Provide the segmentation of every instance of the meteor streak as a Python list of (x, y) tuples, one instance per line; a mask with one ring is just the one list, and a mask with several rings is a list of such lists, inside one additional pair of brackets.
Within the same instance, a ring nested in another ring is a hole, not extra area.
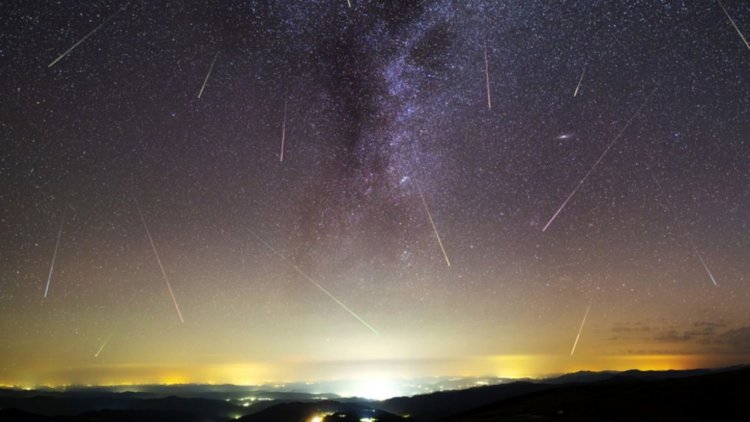
[(490, 86), (489, 73), (488, 60), (486, 42), (485, 40), (484, 47), (484, 57), (485, 65), (486, 87), (487, 99), (488, 109), (492, 110), (491, 109), (491, 99)]
[[(694, 254), (698, 259), (704, 268), (707, 274), (715, 286), (718, 286), (716, 279), (707, 265), (694, 242), (692, 237), (688, 231), (685, 231), (685, 234), (690, 244)], [(652, 175), (652, 178), (658, 187), (660, 192), (667, 202), (666, 208), (670, 211), (675, 222), (675, 225), (679, 226), (679, 221), (676, 213), (674, 205), (670, 199), (666, 194), (661, 184), (656, 177)]]
[(428, 217), (430, 223), (432, 227), (438, 243), (448, 267), (452, 266), (451, 264), (444, 247), (439, 233), (435, 224), (428, 206), (420, 187), (419, 183), (415, 180), (417, 188), (419, 194), (424, 208)]
[(67, 50), (59, 56), (47, 66), (50, 68), (67, 55), (97, 31), (104, 25), (129, 6), (130, 2), (127, 2), (123, 7), (119, 9), (107, 18), (100, 24), (91, 31)]
[(44, 294), (44, 298), (47, 298), (48, 292), (50, 285), (56, 259), (56, 255), (57, 255), (61, 239), (61, 234), (62, 234), (65, 217), (67, 212), (67, 208), (64, 208), (64, 211), (61, 220), (58, 232), (57, 239), (51, 262), (48, 278), (45, 289)]
[(652, 95), (656, 90), (656, 88), (654, 88), (646, 99), (631, 117), (612, 141), (607, 146), (603, 152), (586, 174), (578, 183), (573, 190), (550, 219), (541, 231), (545, 232), (552, 223), (592, 173), (600, 163), (607, 153), (621, 137), (632, 122), (649, 100)]
[(750, 45), (734, 21), (731, 17), (726, 9), (720, 0), (717, 0), (718, 3), (726, 16), (748, 49), (750, 49)]
[(147, 235), (151, 245), (157, 261), (162, 273), (165, 282), (181, 323), (185, 323), (182, 315), (177, 301), (174, 294), (169, 280), (159, 255), (141, 210), (139, 205), (137, 199), (134, 198), (137, 209)]
[(573, 97), (576, 97), (578, 93), (583, 79), (585, 74), (585, 66), (580, 77), (577, 85), (574, 92)]
[(347, 0), (348, 6), (350, 9), (352, 6), (351, 1), (349, 0)]
[(340, 300), (326, 289), (314, 279), (302, 270), (283, 254), (276, 249), (253, 231), (248, 229), (249, 232), (268, 249), (291, 267), (299, 274), (316, 287), (342, 308), (350, 314), (371, 331), (378, 336), (379, 332)]
[(98, 358), (98, 357), (102, 351), (113, 335), (114, 333), (114, 331), (109, 334), (109, 335), (102, 344), (96, 353), (95, 352), (94, 358)]
[(585, 313), (574, 342), (570, 355), (573, 356), (575, 352), (578, 343), (584, 326), (590, 310), (593, 302), (593, 297), (589, 302)]
[(283, 162), (284, 155), (285, 139), (286, 126), (287, 114), (287, 102), (285, 99), (284, 107), (284, 111), (282, 125), (282, 130), (281, 143), (280, 152), (279, 159), (280, 157), (280, 162)]
[(203, 92), (209, 79), (212, 72), (212, 70), (218, 57), (219, 53), (217, 52), (215, 55), (213, 60), (210, 66), (206, 76), (197, 97), (201, 98)]
[(704, 268), (712, 282), (715, 286), (719, 286), (716, 280), (708, 266), (706, 264), (702, 256), (699, 252), (691, 238), (690, 242), (693, 249), (694, 253)]

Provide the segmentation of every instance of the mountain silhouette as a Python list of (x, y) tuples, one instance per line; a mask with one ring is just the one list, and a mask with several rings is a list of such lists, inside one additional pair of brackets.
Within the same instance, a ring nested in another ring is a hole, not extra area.
[(633, 373), (617, 374), (604, 381), (582, 384), (564, 384), (556, 388), (498, 401), (444, 420), (456, 422), (505, 421), (654, 421), (677, 420), (691, 421), (716, 420), (743, 420), (747, 418), (747, 401), (750, 396), (750, 367), (729, 371), (682, 377), (677, 372), (674, 378), (653, 379), (654, 374)]
[[(31, 391), (0, 389), (0, 422), (227, 422), (237, 420), (244, 422), (308, 422), (316, 415), (324, 422), (348, 422), (371, 418), (380, 422), (403, 421), (429, 422), (436, 421), (470, 422), (491, 421), (573, 421), (688, 420), (745, 420), (734, 416), (746, 413), (746, 402), (750, 394), (750, 367), (735, 367), (715, 370), (594, 372), (578, 372), (536, 382), (529, 380), (376, 401), (353, 398), (320, 399), (323, 395), (288, 392), (277, 394), (270, 392), (249, 392), (245, 389), (232, 387), (225, 390), (224, 395), (214, 387), (193, 386), (179, 387), (189, 397), (159, 396), (154, 393), (131, 393), (107, 392), (106, 388)], [(246, 394), (264, 398), (256, 404), (248, 403)], [(209, 398), (200, 397), (202, 387)]]

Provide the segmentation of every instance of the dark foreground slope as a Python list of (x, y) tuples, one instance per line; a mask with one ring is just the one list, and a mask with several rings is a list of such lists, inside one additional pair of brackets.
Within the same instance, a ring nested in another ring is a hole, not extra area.
[(30, 413), (15, 409), (2, 409), (0, 412), (0, 421), (5, 422), (226, 422), (228, 418), (213, 416), (206, 416), (199, 412), (195, 413), (191, 413), (180, 411), (138, 410), (129, 409), (93, 411), (77, 415), (46, 416)]
[(730, 371), (680, 378), (652, 380), (636, 379), (619, 375), (605, 381), (584, 384), (559, 386), (548, 390), (499, 401), (445, 420), (454, 422), (553, 421), (637, 421), (651, 420), (667, 421), (750, 420), (750, 369), (745, 368)]
[(557, 387), (555, 385), (527, 382), (512, 382), (512, 383), (458, 390), (447, 391), (408, 397), (399, 397), (390, 399), (377, 403), (377, 407), (392, 413), (402, 415), (408, 415), (414, 420), (421, 421), (433, 421), (463, 412), (504, 399), (546, 390)]
[(228, 417), (241, 413), (244, 409), (237, 405), (221, 400), (194, 398), (167, 397), (159, 398), (144, 398), (138, 395), (124, 394), (101, 394), (84, 396), (59, 394), (53, 395), (42, 395), (27, 397), (0, 397), (0, 408), (13, 408), (31, 413), (49, 416), (64, 415), (71, 416), (89, 412), (105, 410), (135, 410), (176, 411), (203, 416), (219, 416)]
[[(45, 395), (26, 397), (0, 397), (0, 421), (13, 420), (23, 421), (30, 420), (69, 422), (88, 421), (123, 421), (127, 420), (148, 421), (224, 421), (248, 412), (246, 408), (221, 400), (171, 397), (155, 398), (143, 398), (138, 395), (127, 394), (67, 395), (58, 393), (54, 395)], [(15, 412), (7, 410), (12, 408)]]

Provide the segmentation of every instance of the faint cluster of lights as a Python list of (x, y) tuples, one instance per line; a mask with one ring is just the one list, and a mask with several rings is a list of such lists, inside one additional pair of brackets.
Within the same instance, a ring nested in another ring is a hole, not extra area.
[(273, 400), (272, 398), (268, 397), (259, 397), (251, 396), (247, 396), (239, 399), (239, 401), (246, 402), (265, 401), (269, 401)]
[[(245, 396), (247, 397), (242, 397), (237, 400), (239, 401), (241, 406), (246, 408), (251, 406), (252, 405), (256, 402), (266, 401), (270, 401), (274, 399), (267, 397)], [(230, 398), (225, 400), (230, 401)]]
[[(331, 412), (326, 413), (320, 413), (313, 416), (307, 422), (322, 422), (328, 416), (335, 414)], [(361, 422), (376, 422), (379, 420), (373, 417), (363, 417), (358, 420)], [(340, 418), (346, 418), (348, 414), (340, 413), (336, 415)]]

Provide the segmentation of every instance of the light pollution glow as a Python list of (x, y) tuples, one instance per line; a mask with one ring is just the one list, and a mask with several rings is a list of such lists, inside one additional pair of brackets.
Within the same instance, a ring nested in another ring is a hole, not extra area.
[(150, 365), (128, 364), (106, 364), (90, 365), (78, 368), (60, 369), (50, 365), (40, 365), (33, 368), (33, 377), (28, 376), (29, 371), (6, 374), (7, 378), (0, 381), (0, 385), (29, 387), (38, 386), (56, 387), (74, 385), (118, 386), (196, 384), (227, 384), (251, 386), (334, 380), (349, 380), (355, 383), (363, 383), (360, 389), (355, 388), (351, 393), (364, 389), (367, 384), (381, 384), (391, 379), (407, 379), (421, 377), (434, 377), (436, 373), (457, 377), (538, 378), (579, 371), (630, 370), (670, 370), (691, 369), (712, 366), (728, 366), (747, 362), (748, 355), (705, 356), (701, 355), (658, 355), (629, 355), (591, 356), (575, 359), (567, 355), (500, 355), (448, 360), (345, 362), (338, 361), (317, 362), (288, 361), (281, 364), (262, 363), (208, 364), (199, 366), (188, 364), (158, 364)]

